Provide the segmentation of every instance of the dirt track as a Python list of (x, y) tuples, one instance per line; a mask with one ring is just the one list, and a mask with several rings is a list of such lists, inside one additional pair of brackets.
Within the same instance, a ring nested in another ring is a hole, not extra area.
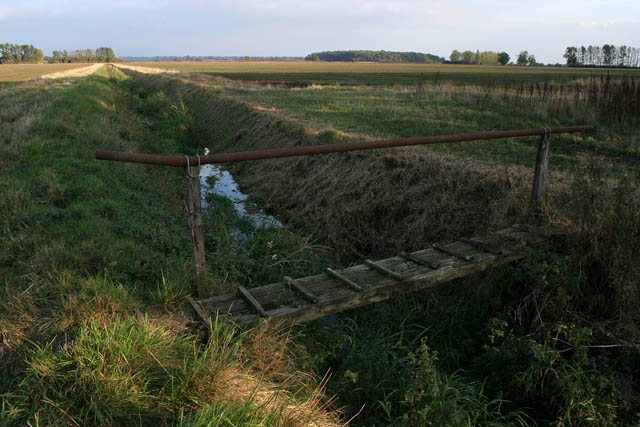
[(156, 68), (144, 66), (137, 66), (127, 65), (120, 63), (116, 64), (110, 64), (117, 67), (134, 71), (146, 74), (172, 73), (178, 73), (178, 70), (172, 70)]
[(105, 64), (99, 63), (97, 64), (93, 64), (89, 66), (70, 70), (64, 71), (48, 74), (41, 76), (41, 78), (48, 79), (64, 78), (75, 77), (83, 77), (89, 75), (93, 73)]

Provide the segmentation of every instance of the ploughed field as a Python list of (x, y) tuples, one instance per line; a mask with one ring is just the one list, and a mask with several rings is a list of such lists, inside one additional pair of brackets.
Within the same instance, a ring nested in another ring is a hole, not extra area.
[(504, 83), (519, 84), (523, 82), (543, 82), (549, 80), (572, 80), (610, 74), (614, 76), (629, 75), (640, 76), (640, 70), (544, 67), (492, 66), (394, 63), (287, 61), (146, 61), (142, 62), (127, 62), (126, 64), (186, 72), (209, 73), (237, 80), (286, 85), (294, 87), (313, 84), (332, 85), (411, 85), (445, 81), (461, 84), (488, 84), (503, 85)]

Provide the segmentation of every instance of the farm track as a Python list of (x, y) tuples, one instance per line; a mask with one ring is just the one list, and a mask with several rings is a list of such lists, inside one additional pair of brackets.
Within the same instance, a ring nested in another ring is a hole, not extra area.
[(77, 77), (83, 77), (92, 74), (102, 67), (105, 64), (99, 63), (97, 64), (93, 64), (89, 66), (81, 68), (64, 71), (48, 74), (41, 76), (41, 78), (46, 79), (70, 78)]
[(180, 72), (177, 70), (158, 68), (143, 66), (139, 66), (127, 65), (120, 63), (116, 64), (110, 64), (116, 67), (122, 69), (134, 71), (146, 74), (174, 73)]

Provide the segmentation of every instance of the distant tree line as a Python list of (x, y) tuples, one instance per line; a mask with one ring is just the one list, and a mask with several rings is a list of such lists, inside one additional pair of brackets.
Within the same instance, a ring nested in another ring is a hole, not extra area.
[[(475, 52), (469, 50), (463, 51), (453, 50), (449, 58), (451, 63), (456, 64), (481, 65), (507, 65), (511, 58), (507, 52), (487, 51), (480, 52), (479, 49)], [(536, 60), (534, 55), (530, 55), (527, 51), (521, 51), (517, 58), (516, 64), (520, 66), (535, 66), (539, 65)]]
[(113, 62), (117, 59), (111, 47), (101, 47), (95, 50), (90, 49), (74, 50), (70, 53), (66, 50), (59, 51), (55, 50), (51, 57), (47, 58), (49, 63), (59, 63), (82, 62)]
[(451, 63), (457, 64), (482, 65), (499, 65), (497, 64), (505, 65), (509, 62), (510, 58), (509, 54), (505, 52), (486, 51), (482, 52), (478, 50), (475, 52), (469, 50), (461, 52), (457, 50), (453, 50), (449, 58)]
[(625, 67), (632, 67), (636, 68), (640, 66), (640, 49), (623, 45), (618, 47), (610, 44), (606, 44), (601, 47), (597, 46), (566, 47), (564, 57), (569, 67), (590, 66)]
[(517, 65), (522, 66), (535, 66), (540, 65), (542, 64), (538, 64), (534, 55), (528, 53), (528, 51), (521, 51), (518, 56), (516, 63)]
[(44, 58), (42, 50), (38, 49), (31, 45), (26, 45), (3, 43), (5, 44), (0, 43), (0, 63), (35, 63), (42, 62)]
[(329, 51), (312, 53), (305, 57), (305, 60), (311, 61), (313, 60), (349, 62), (398, 62), (421, 63), (439, 63), (444, 61), (445, 59), (435, 55), (416, 52), (398, 52), (386, 51), (350, 50), (348, 51)]

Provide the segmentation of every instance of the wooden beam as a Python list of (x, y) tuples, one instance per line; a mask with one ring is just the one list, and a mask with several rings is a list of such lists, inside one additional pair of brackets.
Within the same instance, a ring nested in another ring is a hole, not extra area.
[(399, 256), (412, 262), (419, 265), (426, 266), (433, 269), (436, 269), (440, 267), (439, 263), (430, 262), (417, 257), (409, 253), (403, 251), (399, 255)]
[(188, 301), (196, 313), (200, 318), (203, 322), (204, 324), (208, 326), (209, 322), (209, 318), (203, 310), (199, 303), (196, 301), (190, 296), (188, 296)]
[(536, 164), (534, 174), (534, 178), (530, 206), (534, 207), (544, 200), (545, 187), (548, 170), (550, 146), (549, 142), (550, 132), (545, 128), (545, 132), (542, 136), (539, 145), (536, 160)]
[(295, 280), (288, 276), (283, 276), (288, 285), (296, 290), (307, 300), (312, 303), (317, 303), (319, 298), (315, 295), (303, 286), (296, 282)]
[(371, 260), (367, 259), (364, 263), (368, 266), (380, 272), (385, 275), (394, 279), (398, 281), (402, 281), (403, 279), (402, 275), (398, 274), (398, 273), (387, 268), (379, 264), (374, 262)]
[(435, 249), (441, 252), (449, 254), (464, 260), (470, 262), (474, 260), (474, 257), (471, 255), (467, 255), (459, 251), (439, 245), (434, 243), (432, 246)]
[(361, 292), (363, 290), (362, 287), (357, 284), (342, 274), (330, 268), (326, 268), (325, 273), (326, 271), (326, 274), (335, 279), (341, 282), (342, 282), (352, 289), (357, 292)]
[(465, 238), (461, 238), (460, 241), (481, 249), (485, 251), (486, 252), (496, 255), (502, 254), (502, 250), (498, 248), (495, 248), (491, 246), (484, 242), (478, 240)]
[(201, 299), (210, 296), (210, 290), (208, 286), (205, 257), (204, 234), (202, 230), (202, 212), (201, 189), (199, 174), (199, 167), (189, 167), (189, 174), (192, 176), (187, 176), (187, 209), (189, 230), (192, 248), (192, 264), (194, 271), (194, 278), (196, 285), (198, 296)]
[(241, 286), (237, 288), (241, 295), (253, 308), (261, 317), (269, 317), (269, 314), (264, 310), (262, 306), (245, 287)]

